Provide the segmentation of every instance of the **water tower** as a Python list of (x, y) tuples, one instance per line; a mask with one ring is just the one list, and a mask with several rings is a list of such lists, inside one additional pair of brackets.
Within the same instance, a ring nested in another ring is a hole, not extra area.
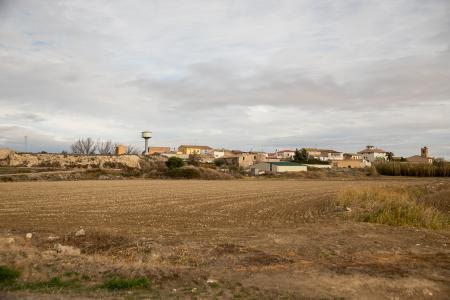
[(150, 131), (144, 131), (141, 133), (141, 137), (145, 140), (145, 147), (144, 154), (146, 155), (148, 152), (148, 141), (152, 136), (152, 132)]

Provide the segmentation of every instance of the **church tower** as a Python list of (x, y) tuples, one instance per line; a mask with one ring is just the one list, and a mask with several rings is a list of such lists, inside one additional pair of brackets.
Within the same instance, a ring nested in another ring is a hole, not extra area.
[(428, 157), (428, 149), (425, 145), (425, 147), (421, 148), (421, 157), (426, 158)]

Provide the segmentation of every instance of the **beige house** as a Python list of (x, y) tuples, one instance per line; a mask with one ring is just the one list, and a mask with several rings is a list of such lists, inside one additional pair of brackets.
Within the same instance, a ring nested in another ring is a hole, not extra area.
[(281, 150), (276, 152), (276, 156), (278, 159), (287, 160), (293, 160), (295, 155), (295, 150)]
[(410, 163), (418, 163), (427, 164), (431, 164), (433, 163), (433, 159), (428, 157), (424, 157), (417, 155), (416, 155), (406, 158), (406, 161)]
[(387, 152), (382, 149), (369, 145), (370, 146), (366, 146), (366, 149), (360, 151), (357, 153), (363, 155), (363, 159), (368, 161), (372, 163), (378, 160), (387, 160), (387, 156), (386, 154)]
[(263, 153), (242, 153), (238, 154), (233, 154), (223, 157), (224, 160), (226, 165), (238, 167), (245, 169), (247, 169), (253, 164), (266, 161), (266, 155)]
[(424, 146), (426, 147), (421, 148), (421, 155), (416, 155), (406, 158), (406, 161), (412, 163), (417, 163), (432, 164), (433, 162), (433, 158), (428, 156), (428, 147)]
[(343, 154), (344, 160), (361, 160), (363, 159), (363, 155), (362, 154), (352, 153), (345, 153)]
[(344, 158), (343, 153), (338, 151), (327, 149), (308, 148), (304, 148), (307, 152), (309, 158), (318, 159), (324, 161), (343, 160)]
[(182, 153), (183, 154), (191, 155), (192, 154), (208, 154), (212, 152), (213, 150), (212, 148), (208, 146), (188, 145), (182, 145), (178, 147), (178, 151)]

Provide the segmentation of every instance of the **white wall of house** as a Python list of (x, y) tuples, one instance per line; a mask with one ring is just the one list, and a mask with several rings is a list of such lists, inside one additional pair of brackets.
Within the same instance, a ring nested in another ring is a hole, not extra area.
[(344, 160), (344, 154), (343, 152), (340, 152), (336, 153), (328, 153), (328, 160)]
[(382, 159), (386, 160), (387, 158), (386, 153), (382, 152), (384, 153), (374, 152), (370, 152), (372, 153), (363, 153), (363, 159), (368, 161), (372, 163), (376, 161), (377, 160)]
[(214, 152), (213, 150), (213, 154), (215, 159), (224, 157), (225, 153), (224, 151), (219, 151), (215, 150)]
[(295, 155), (295, 151), (280, 151), (277, 153), (277, 157), (281, 159), (293, 159), (294, 155)]
[(306, 172), (307, 170), (307, 166), (302, 165), (298, 166), (282, 166), (272, 165), (272, 171), (275, 173), (294, 172)]
[(304, 164), (307, 166), (315, 168), (326, 169), (331, 169), (332, 167), (332, 165), (324, 164)]
[(251, 168), (252, 170), (256, 169), (260, 172), (263, 171), (266, 173), (274, 173), (295, 172), (302, 172), (307, 171), (307, 166), (302, 165), (296, 166), (278, 166), (274, 164), (272, 164), (272, 169), (270, 168), (271, 164), (266, 162), (262, 162), (264, 163), (260, 163), (252, 165)]

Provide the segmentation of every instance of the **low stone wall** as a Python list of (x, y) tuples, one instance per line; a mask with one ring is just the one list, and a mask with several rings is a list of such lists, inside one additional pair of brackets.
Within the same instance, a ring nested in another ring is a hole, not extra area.
[(134, 168), (140, 168), (140, 162), (141, 158), (137, 155), (123, 155), (119, 156), (95, 155), (51, 154), (40, 154), (16, 153), (8, 149), (0, 149), (0, 166), (31, 167), (44, 167), (73, 168), (104, 168), (102, 167), (117, 168), (125, 167)]
[(332, 167), (343, 168), (365, 168), (366, 166), (366, 165), (363, 161), (357, 160), (343, 160), (341, 161), (333, 161), (332, 165), (334, 166)]

